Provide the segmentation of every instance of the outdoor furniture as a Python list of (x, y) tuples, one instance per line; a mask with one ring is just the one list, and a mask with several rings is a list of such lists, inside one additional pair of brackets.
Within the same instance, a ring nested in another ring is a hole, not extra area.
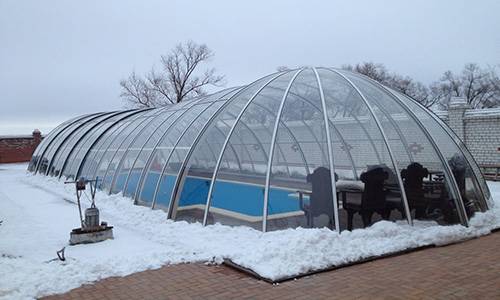
[(500, 164), (483, 164), (479, 166), (485, 179), (490, 180), (496, 181), (500, 181)]
[(387, 206), (386, 199), (387, 190), (384, 187), (385, 180), (388, 179), (389, 175), (387, 171), (380, 167), (376, 167), (361, 174), (360, 179), (366, 185), (362, 193), (361, 203), (345, 202), (344, 207), (348, 214), (348, 224), (347, 229), (352, 230), (353, 217), (355, 213), (359, 213), (361, 215), (364, 227), (370, 226), (372, 215), (376, 212), (381, 215), (383, 219), (388, 219), (390, 212), (390, 207)]
[[(402, 170), (401, 175), (404, 182), (404, 188), (406, 193), (406, 197), (411, 210), (415, 209), (415, 216), (417, 219), (420, 218), (425, 217), (428, 204), (426, 200), (425, 202), (424, 195), (423, 178), (429, 176), (429, 172), (427, 168), (424, 168), (421, 164), (414, 162), (407, 166), (407, 168)], [(432, 192), (432, 185), (431, 187), (431, 194)]]
[(333, 203), (330, 170), (324, 167), (319, 167), (314, 170), (312, 174), (307, 175), (306, 181), (312, 184), (312, 190), (309, 196), (310, 200), (308, 206), (304, 205), (301, 199), (301, 208), (306, 215), (308, 227), (314, 227), (314, 218), (324, 214), (326, 214), (330, 221), (330, 227), (333, 227)]

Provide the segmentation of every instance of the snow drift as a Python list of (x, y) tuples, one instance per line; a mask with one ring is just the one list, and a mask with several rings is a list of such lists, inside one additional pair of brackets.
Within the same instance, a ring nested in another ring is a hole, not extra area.
[(489, 183), (494, 200), (498, 203), (493, 209), (485, 213), (478, 213), (471, 220), (468, 228), (459, 225), (449, 226), (439, 226), (432, 222), (416, 222), (414, 227), (401, 223), (381, 221), (366, 229), (360, 229), (340, 234), (326, 229), (293, 229), (264, 233), (245, 227), (230, 227), (217, 224), (204, 227), (197, 223), (175, 222), (167, 220), (165, 212), (133, 205), (130, 199), (98, 192), (96, 199), (103, 220), (114, 226), (115, 239), (95, 244), (72, 246), (66, 248), (66, 262), (56, 260), (56, 251), (68, 244), (69, 231), (79, 224), (77, 210), (74, 201), (74, 185), (65, 185), (52, 178), (28, 175), (24, 172), (26, 164), (13, 165), (0, 165), (0, 218), (3, 222), (0, 226), (0, 298), (23, 299), (64, 292), (83, 284), (112, 276), (121, 276), (148, 269), (158, 268), (164, 265), (189, 262), (212, 262), (219, 263), (226, 259), (256, 272), (261, 276), (272, 280), (348, 263), (367, 258), (428, 245), (441, 245), (487, 234), (500, 226), (500, 183)]

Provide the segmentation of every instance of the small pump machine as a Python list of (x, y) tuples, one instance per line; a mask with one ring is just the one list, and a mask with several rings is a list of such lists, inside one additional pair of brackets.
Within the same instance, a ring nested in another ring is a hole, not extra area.
[[(99, 211), (95, 204), (95, 197), (98, 179), (92, 180), (88, 180), (82, 177), (75, 181), (69, 181), (64, 183), (71, 183), (75, 184), (77, 201), (81, 226), (82, 227), (73, 229), (70, 234), (70, 245), (73, 245), (85, 243), (93, 243), (113, 238), (112, 226), (108, 226), (107, 222), (103, 222), (99, 223)], [(85, 193), (88, 184), (90, 188), (91, 200), (91, 206), (84, 211), (84, 218), (82, 214), (81, 199), (84, 194), (88, 197)]]

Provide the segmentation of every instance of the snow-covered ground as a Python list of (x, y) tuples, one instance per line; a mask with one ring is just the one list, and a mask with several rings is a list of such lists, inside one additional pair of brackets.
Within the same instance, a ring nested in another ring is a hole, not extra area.
[[(232, 227), (217, 225), (203, 227), (199, 224), (168, 221), (163, 211), (133, 205), (130, 200), (117, 195), (110, 196), (98, 191), (97, 204), (101, 212), (101, 219), (114, 226), (114, 239), (95, 244), (68, 246), (69, 230), (79, 226), (78, 214), (74, 200), (74, 187), (46, 177), (29, 175), (25, 172), (27, 164), (0, 164), (0, 232), (0, 299), (23, 299), (64, 292), (89, 282), (112, 276), (120, 276), (169, 264), (200, 261), (219, 263), (226, 258), (251, 269), (264, 277), (275, 279), (342, 264), (373, 256), (431, 244), (441, 245), (476, 236), (487, 234), (494, 228), (500, 227), (500, 183), (488, 183), (497, 204), (490, 212), (476, 214), (468, 228), (459, 225), (442, 227), (428, 222), (416, 222), (415, 227), (383, 221), (376, 223), (368, 229), (338, 234), (327, 229), (292, 229), (276, 232), (263, 233), (246, 227)], [(56, 251), (66, 246), (66, 262), (56, 260)]]

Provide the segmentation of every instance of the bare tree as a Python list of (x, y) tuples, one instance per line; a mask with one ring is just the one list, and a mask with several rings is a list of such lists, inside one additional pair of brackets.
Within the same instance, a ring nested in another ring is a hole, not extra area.
[(119, 81), (123, 91), (120, 96), (133, 106), (142, 107), (155, 107), (170, 104), (178, 103), (188, 98), (205, 94), (204, 88), (209, 85), (215, 86), (219, 86), (223, 85), (224, 77), (216, 74), (215, 68), (208, 68), (201, 72), (198, 70), (201, 64), (208, 62), (215, 54), (204, 44), (197, 44), (191, 41), (189, 41), (184, 44), (179, 44), (167, 55), (161, 56), (161, 71), (152, 70), (142, 78), (138, 77), (134, 72), (126, 79)]
[(292, 70), (287, 66), (279, 66), (275, 69), (279, 72), (282, 72)]
[(346, 65), (342, 66), (343, 69), (359, 73), (369, 77), (391, 88), (416, 100), (426, 107), (430, 108), (437, 104), (440, 99), (435, 94), (431, 93), (430, 89), (422, 83), (414, 80), (408, 76), (404, 76), (388, 71), (386, 67), (382, 64), (370, 62), (365, 62), (354, 65)]
[(465, 97), (468, 104), (473, 108), (487, 108), (500, 106), (500, 79), (494, 68), (483, 69), (476, 64), (471, 63), (464, 65), (464, 68), (460, 74), (455, 74), (449, 70), (445, 72), (439, 81), (435, 82), (431, 85), (431, 90), (435, 98), (439, 98), (441, 108), (447, 108), (450, 100), (451, 96)]
[(120, 97), (124, 98), (130, 105), (137, 107), (153, 107), (157, 105), (157, 99), (158, 95), (151, 88), (146, 81), (138, 77), (135, 72), (131, 72), (133, 73), (125, 80), (120, 80), (120, 86), (122, 87), (122, 91)]

